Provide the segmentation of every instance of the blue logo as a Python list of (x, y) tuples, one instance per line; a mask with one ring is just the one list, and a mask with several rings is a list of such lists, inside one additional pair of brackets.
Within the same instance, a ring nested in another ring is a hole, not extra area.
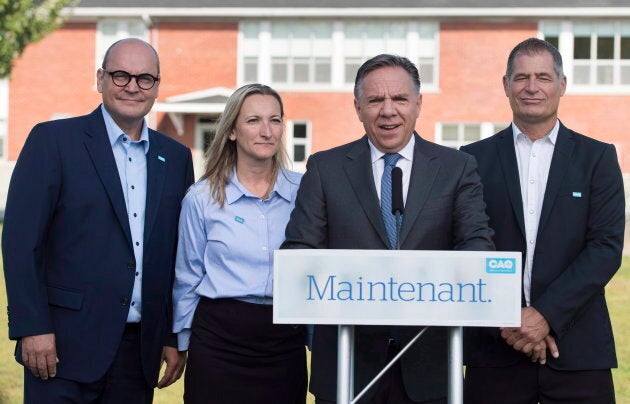
[(486, 258), (486, 273), (509, 274), (516, 272), (516, 260), (513, 258)]

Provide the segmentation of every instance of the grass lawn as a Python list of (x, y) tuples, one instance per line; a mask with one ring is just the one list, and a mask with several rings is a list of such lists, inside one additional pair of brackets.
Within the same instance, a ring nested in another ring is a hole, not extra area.
[[(630, 257), (625, 257), (621, 268), (607, 288), (607, 299), (611, 313), (616, 340), (617, 354), (620, 368), (613, 370), (614, 379), (618, 404), (630, 404), (630, 266)], [(22, 402), (22, 368), (13, 360), (14, 343), (8, 340), (6, 309), (6, 298), (3, 272), (0, 270), (0, 404), (17, 404)], [(156, 390), (154, 402), (160, 404), (173, 404), (182, 402), (183, 384), (183, 379), (165, 390)], [(312, 397), (309, 397), (309, 403), (313, 403)]]

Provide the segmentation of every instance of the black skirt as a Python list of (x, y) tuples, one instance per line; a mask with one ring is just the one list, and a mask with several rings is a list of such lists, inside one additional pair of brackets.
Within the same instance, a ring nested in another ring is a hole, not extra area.
[(269, 404), (304, 404), (306, 400), (307, 377), (304, 327), (272, 323), (272, 305), (248, 303), (232, 299), (214, 299), (202, 298), (196, 309), (192, 327), (185, 378), (184, 402), (188, 404), (252, 404), (256, 403)]

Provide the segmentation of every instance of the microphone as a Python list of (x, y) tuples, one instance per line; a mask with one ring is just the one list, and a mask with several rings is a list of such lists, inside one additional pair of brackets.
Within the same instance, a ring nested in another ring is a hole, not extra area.
[(403, 195), (402, 182), (402, 171), (400, 167), (394, 167), (391, 172), (392, 186), (392, 214), (396, 216), (397, 214), (402, 216), (404, 209)]
[(400, 250), (400, 232), (401, 228), (402, 216), (404, 209), (403, 195), (402, 184), (402, 169), (398, 167), (394, 167), (391, 172), (392, 188), (392, 213), (395, 217), (396, 225), (396, 235), (397, 245), (395, 246), (396, 250)]

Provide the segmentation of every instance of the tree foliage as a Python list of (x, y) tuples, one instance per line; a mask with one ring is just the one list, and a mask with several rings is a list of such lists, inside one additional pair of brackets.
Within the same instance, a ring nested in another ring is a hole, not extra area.
[(0, 0), (0, 78), (6, 77), (10, 74), (13, 60), (21, 55), (28, 44), (40, 40), (47, 34), (61, 25), (64, 20), (62, 13), (64, 7), (76, 4), (77, 0)]

